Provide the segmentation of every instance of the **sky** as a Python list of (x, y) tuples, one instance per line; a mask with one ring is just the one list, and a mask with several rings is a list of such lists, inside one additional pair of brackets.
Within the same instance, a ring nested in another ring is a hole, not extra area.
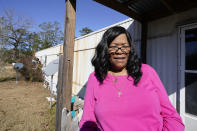
[[(32, 20), (35, 26), (31, 29), (37, 31), (38, 29), (38, 25), (44, 22), (52, 22), (57, 21), (61, 24), (61, 28), (63, 32), (64, 31), (64, 27), (65, 7), (65, 0), (0, 0), (0, 15), (4, 15), (4, 10), (12, 9), (14, 10), (16, 15), (25, 16), (23, 17), (28, 18)], [(130, 18), (116, 11), (102, 5), (92, 0), (75, 0), (77, 1), (76, 8), (76, 17), (75, 32), (75, 36), (78, 37), (80, 36), (80, 32), (79, 32), (83, 27), (87, 27), (95, 31), (108, 26), (127, 19)]]

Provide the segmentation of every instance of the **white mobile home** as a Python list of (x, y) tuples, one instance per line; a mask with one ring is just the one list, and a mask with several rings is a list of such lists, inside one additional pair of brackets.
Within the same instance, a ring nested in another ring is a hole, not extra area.
[[(43, 85), (48, 88), (50, 87), (50, 88), (55, 95), (57, 90), (56, 87), (58, 79), (58, 73), (59, 61), (59, 57), (61, 48), (60, 47), (62, 46), (58, 45), (50, 48), (49, 48), (36, 52), (35, 56), (40, 60), (43, 66), (43, 68), (42, 69), (45, 74), (44, 77), (46, 78), (44, 78), (46, 83)], [(51, 85), (52, 83), (52, 87)]]

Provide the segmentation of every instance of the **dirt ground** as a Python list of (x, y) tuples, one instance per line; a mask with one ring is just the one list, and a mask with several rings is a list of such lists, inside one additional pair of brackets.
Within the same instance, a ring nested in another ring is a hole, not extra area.
[(0, 131), (48, 131), (52, 130), (49, 125), (51, 120), (49, 103), (46, 98), (47, 97), (49, 96), (49, 90), (43, 87), (41, 83), (35, 82), (31, 82), (19, 81), (17, 85), (15, 81), (9, 81), (7, 82), (0, 82)]

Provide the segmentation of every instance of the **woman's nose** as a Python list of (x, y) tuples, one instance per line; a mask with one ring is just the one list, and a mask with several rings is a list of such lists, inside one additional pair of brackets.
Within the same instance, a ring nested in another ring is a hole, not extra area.
[(118, 48), (115, 53), (118, 54), (122, 54), (123, 53), (120, 46), (119, 48), (118, 46)]

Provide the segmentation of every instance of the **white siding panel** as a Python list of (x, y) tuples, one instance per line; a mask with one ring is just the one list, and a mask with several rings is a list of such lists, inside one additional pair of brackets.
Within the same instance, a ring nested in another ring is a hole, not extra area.
[[(177, 51), (176, 42), (176, 38), (173, 34), (173, 36), (160, 37), (152, 39), (149, 39), (147, 42), (147, 63), (154, 67), (157, 72), (167, 91), (168, 95), (174, 94), (177, 90), (176, 86), (177, 82)], [(170, 98), (173, 103), (174, 107), (176, 103), (174, 96), (171, 96), (174, 98)]]
[(59, 54), (60, 50), (60, 45), (58, 45), (53, 47), (45, 49), (44, 49), (40, 51), (36, 52), (35, 56), (36, 54), (36, 57), (45, 56), (52, 55), (56, 54), (54, 55)]
[[(123, 27), (127, 29), (133, 22), (133, 20), (132, 19), (128, 19), (124, 21), (113, 25), (107, 27), (102, 29), (89, 34), (78, 38), (76, 39), (75, 40), (76, 44), (75, 42), (75, 51), (78, 50), (82, 50), (86, 49), (95, 48), (100, 40), (104, 32), (111, 27), (118, 25)], [(81, 44), (81, 43), (85, 43), (86, 44)]]
[(94, 69), (91, 63), (91, 60), (93, 56), (95, 51), (94, 49), (89, 49), (91, 50), (78, 51), (74, 53), (74, 60), (73, 77), (73, 95), (76, 95), (80, 90), (83, 86), (85, 86), (86, 83), (88, 79), (90, 73), (94, 71)]

